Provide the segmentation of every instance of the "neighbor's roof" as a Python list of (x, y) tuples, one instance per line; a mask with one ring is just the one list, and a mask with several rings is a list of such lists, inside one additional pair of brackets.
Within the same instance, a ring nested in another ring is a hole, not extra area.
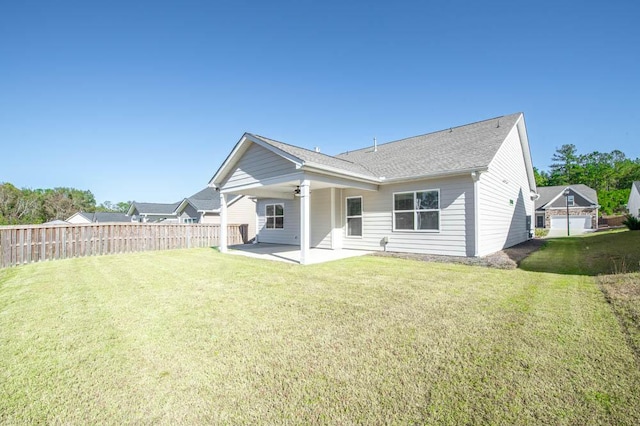
[(93, 215), (92, 222), (97, 222), (101, 223), (108, 222), (131, 222), (131, 217), (126, 215), (125, 213), (115, 212), (97, 212), (93, 213), (88, 213)]
[[(185, 199), (180, 205), (181, 207), (186, 202), (190, 203), (197, 211), (218, 211), (220, 208), (220, 199), (219, 194), (214, 187), (207, 187), (202, 190)], [(230, 197), (227, 201), (228, 204), (232, 204), (237, 199), (241, 197), (239, 194), (238, 196)]]
[(539, 197), (535, 202), (535, 208), (537, 209), (544, 206), (550, 202), (560, 194), (568, 187), (583, 196), (597, 204), (598, 203), (597, 192), (593, 189), (583, 184), (575, 184), (573, 185), (566, 185), (542, 187), (538, 187), (537, 190)]
[(640, 181), (634, 181), (633, 184), (638, 192), (639, 194), (640, 192)]
[(42, 224), (43, 225), (69, 225), (70, 223), (64, 220), (56, 219), (55, 220), (49, 221)]
[[(131, 206), (136, 208), (139, 214), (158, 214), (156, 215), (166, 214), (170, 215), (174, 213), (175, 209), (180, 205), (180, 202), (172, 203), (168, 204), (164, 203), (151, 203), (133, 202)], [(130, 207), (130, 211), (132, 210)]]
[(366, 148), (339, 154), (338, 158), (358, 163), (370, 170), (377, 176), (387, 179), (398, 179), (429, 175), (434, 175), (461, 170), (470, 170), (476, 168), (486, 168), (492, 160), (500, 147), (522, 114), (516, 113), (423, 135), (377, 145), (377, 152), (370, 146)]
[[(93, 217), (94, 213), (93, 212), (89, 212), (79, 211), (81, 212), (77, 212), (76, 214), (81, 216), (88, 220), (89, 221), (93, 221)], [(70, 216), (73, 217), (73, 216), (74, 215)]]

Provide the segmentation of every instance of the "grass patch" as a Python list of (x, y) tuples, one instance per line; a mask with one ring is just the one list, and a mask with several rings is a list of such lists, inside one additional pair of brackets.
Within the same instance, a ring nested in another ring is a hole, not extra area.
[(547, 272), (574, 275), (588, 275), (593, 276), (605, 274), (627, 273), (640, 271), (640, 233), (623, 230), (585, 234), (578, 236), (549, 239), (545, 246), (522, 261), (520, 267), (526, 271)]
[(627, 274), (609, 275), (598, 277), (598, 283), (619, 320), (628, 342), (635, 354), (639, 366), (640, 364), (640, 273)]
[(591, 278), (423, 262), (381, 257), (362, 257), (306, 267), (219, 254), (207, 248), (96, 257), (49, 262), (0, 271), (0, 423), (120, 424), (125, 423), (184, 424), (238, 423), (437, 424), (499, 423), (504, 424), (636, 424), (640, 422), (640, 373), (615, 317)]

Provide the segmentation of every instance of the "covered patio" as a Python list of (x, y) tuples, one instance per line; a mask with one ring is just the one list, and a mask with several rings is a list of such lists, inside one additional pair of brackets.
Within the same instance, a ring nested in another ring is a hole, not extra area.
[[(354, 163), (264, 138), (253, 134), (245, 134), (209, 183), (218, 191), (220, 199), (220, 252), (227, 252), (226, 238), (227, 210), (228, 197), (240, 195), (256, 198), (257, 202), (257, 237), (259, 242), (286, 246), (278, 251), (285, 254), (268, 254), (271, 258), (281, 257), (302, 264), (307, 264), (342, 258), (351, 251), (343, 251), (343, 238), (348, 220), (345, 216), (346, 208), (345, 191), (358, 191), (356, 195), (361, 198), (361, 192), (378, 192), (380, 179), (363, 167)], [(258, 255), (263, 247), (257, 246), (244, 251)], [(360, 210), (358, 218), (351, 221), (362, 220)]]
[[(302, 264), (302, 254), (299, 246), (290, 245), (261, 243), (255, 244), (246, 244), (229, 246), (227, 254), (239, 255), (267, 260), (298, 264)], [(371, 251), (342, 249), (330, 249), (310, 248), (306, 260), (305, 264), (317, 264), (332, 261), (361, 256), (371, 253)]]

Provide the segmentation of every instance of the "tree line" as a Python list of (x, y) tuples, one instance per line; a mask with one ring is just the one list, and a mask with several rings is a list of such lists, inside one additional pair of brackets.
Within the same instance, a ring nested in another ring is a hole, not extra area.
[(550, 186), (576, 184), (584, 184), (597, 191), (598, 199), (603, 214), (625, 213), (632, 183), (640, 179), (640, 158), (633, 159), (627, 158), (625, 154), (617, 149), (607, 153), (603, 153), (596, 151), (586, 154), (579, 154), (575, 144), (566, 144), (557, 149), (551, 158), (552, 163), (548, 171), (540, 170), (534, 168), (534, 172), (537, 186)]
[(0, 225), (31, 224), (38, 224), (58, 219), (65, 220), (78, 211), (93, 212), (99, 211), (116, 212), (127, 212), (131, 202), (112, 203), (108, 200), (97, 206), (94, 195), (88, 190), (81, 190), (73, 188), (61, 187), (50, 189), (32, 189), (24, 188), (20, 189), (9, 183), (0, 183)]

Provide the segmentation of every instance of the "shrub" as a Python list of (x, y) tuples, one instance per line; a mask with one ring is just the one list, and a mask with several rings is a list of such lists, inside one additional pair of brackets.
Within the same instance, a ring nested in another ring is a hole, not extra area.
[(640, 218), (637, 218), (629, 214), (627, 214), (623, 223), (625, 225), (630, 229), (628, 230), (640, 230)]
[(536, 228), (535, 231), (535, 236), (539, 238), (548, 236), (549, 230), (550, 229), (540, 228)]

